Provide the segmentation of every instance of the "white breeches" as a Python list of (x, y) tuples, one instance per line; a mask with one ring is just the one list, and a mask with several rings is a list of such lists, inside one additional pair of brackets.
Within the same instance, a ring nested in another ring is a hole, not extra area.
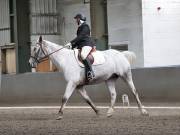
[(87, 58), (88, 55), (92, 49), (93, 48), (89, 46), (86, 46), (82, 47), (81, 53), (81, 57), (83, 60)]

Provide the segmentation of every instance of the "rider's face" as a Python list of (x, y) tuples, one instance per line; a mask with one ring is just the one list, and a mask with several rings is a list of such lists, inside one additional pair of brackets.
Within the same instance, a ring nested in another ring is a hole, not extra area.
[(76, 22), (78, 26), (80, 23), (80, 18), (76, 18)]

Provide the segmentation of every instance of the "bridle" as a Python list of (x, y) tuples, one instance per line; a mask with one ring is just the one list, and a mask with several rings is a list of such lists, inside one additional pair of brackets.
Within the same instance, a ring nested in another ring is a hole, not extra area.
[(42, 45), (44, 44), (40, 43), (35, 43), (40, 46), (42, 52), (45, 56), (38, 59), (38, 55), (40, 50), (39, 48), (38, 53), (35, 54), (35, 56), (31, 56), (33, 55), (29, 56), (34, 59), (36, 62), (36, 63), (40, 63), (44, 61), (48, 60), (49, 56), (65, 48), (67, 48), (67, 46), (64, 46), (59, 49), (55, 50), (55, 51), (48, 54), (47, 55), (43, 49)]

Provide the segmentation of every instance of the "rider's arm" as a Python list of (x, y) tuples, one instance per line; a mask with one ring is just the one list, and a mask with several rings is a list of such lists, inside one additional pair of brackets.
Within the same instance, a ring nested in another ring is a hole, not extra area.
[(72, 48), (75, 48), (77, 44), (75, 44), (79, 41), (84, 37), (88, 35), (89, 35), (90, 29), (89, 31), (89, 26), (88, 25), (84, 25), (82, 29), (75, 39), (74, 38), (71, 42), (72, 46)]

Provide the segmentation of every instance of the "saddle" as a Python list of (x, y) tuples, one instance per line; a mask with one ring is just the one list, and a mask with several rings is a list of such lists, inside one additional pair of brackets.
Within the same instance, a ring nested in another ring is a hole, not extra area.
[[(87, 56), (93, 66), (100, 65), (104, 63), (105, 61), (105, 59), (101, 51), (96, 51), (96, 50), (94, 47), (89, 54), (87, 55), (89, 56)], [(82, 59), (80, 53), (81, 55), (81, 49), (74, 49), (74, 52), (75, 58), (80, 67), (85, 67), (83, 63), (82, 64)]]

